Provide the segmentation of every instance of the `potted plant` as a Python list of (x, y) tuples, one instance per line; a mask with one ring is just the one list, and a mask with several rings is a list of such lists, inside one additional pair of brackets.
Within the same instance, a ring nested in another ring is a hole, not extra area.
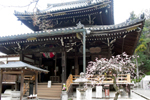
[(63, 91), (67, 91), (67, 88), (65, 84), (63, 84), (62, 92)]
[(63, 84), (62, 91), (62, 100), (68, 100), (67, 88), (65, 84)]

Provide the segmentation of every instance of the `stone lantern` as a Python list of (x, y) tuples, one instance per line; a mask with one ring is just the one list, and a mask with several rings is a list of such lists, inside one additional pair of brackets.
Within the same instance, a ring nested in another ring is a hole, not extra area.
[(88, 82), (89, 81), (85, 78), (85, 74), (82, 72), (81, 71), (80, 75), (81, 76), (74, 81), (75, 83), (79, 83), (79, 88), (76, 89), (77, 100), (78, 99), (84, 99), (85, 97), (85, 93), (88, 88), (86, 87), (84, 87), (84, 83)]

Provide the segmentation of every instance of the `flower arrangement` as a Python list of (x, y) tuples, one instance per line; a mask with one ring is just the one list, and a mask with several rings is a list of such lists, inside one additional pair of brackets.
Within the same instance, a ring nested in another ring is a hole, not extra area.
[(66, 91), (67, 89), (66, 85), (64, 83), (63, 86), (62, 91)]

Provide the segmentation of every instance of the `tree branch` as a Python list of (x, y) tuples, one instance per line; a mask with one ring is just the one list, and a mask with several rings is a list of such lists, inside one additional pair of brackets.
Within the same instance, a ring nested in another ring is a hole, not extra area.
[(10, 6), (0, 4), (1, 7), (11, 7), (22, 8), (27, 7), (34, 3), (36, 3), (34, 8), (35, 10), (35, 6), (36, 7), (39, 0), (33, 0), (33, 1), (26, 5), (22, 6), (12, 6), (14, 5)]

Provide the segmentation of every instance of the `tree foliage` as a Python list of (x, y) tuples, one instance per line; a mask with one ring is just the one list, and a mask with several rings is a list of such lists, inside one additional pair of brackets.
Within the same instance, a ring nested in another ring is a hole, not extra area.
[(125, 74), (129, 73), (134, 74), (135, 64), (132, 60), (133, 57), (134, 59), (134, 56), (130, 56), (125, 53), (125, 52), (120, 55), (113, 56), (109, 59), (103, 58), (99, 59), (101, 60), (97, 59), (96, 58), (95, 62), (91, 61), (90, 63), (89, 61), (89, 64), (87, 68), (87, 75), (93, 75), (97, 74), (101, 75), (105, 73), (107, 73), (111, 70), (115, 70), (118, 72), (115, 74)]
[[(150, 63), (150, 20), (148, 16), (147, 18), (149, 19), (146, 19), (144, 25), (142, 33), (138, 44), (136, 49), (135, 50), (135, 54), (140, 56), (139, 57), (137, 60), (138, 60), (138, 65), (140, 70), (145, 73), (149, 71), (150, 71), (150, 65), (149, 67)], [(133, 11), (132, 13), (131, 11), (130, 15), (130, 19), (133, 20), (136, 16)]]
[(137, 18), (137, 17), (134, 12), (133, 10), (130, 14), (130, 20), (133, 20)]
[(115, 88), (116, 92), (114, 100), (117, 100), (118, 99), (118, 95), (122, 92), (120, 92), (120, 87), (116, 85), (117, 79), (118, 74), (126, 74), (130, 73), (133, 78), (135, 74), (135, 63), (132, 59), (136, 57), (132, 56), (127, 55), (125, 52), (120, 55), (113, 56), (109, 59), (104, 58), (98, 59), (97, 59), (93, 62), (94, 61), (89, 62), (89, 64), (86, 71), (87, 78), (92, 77), (95, 75), (99, 75), (96, 77), (100, 80), (96, 80), (99, 82), (103, 81), (105, 79), (104, 74), (105, 76), (109, 74), (113, 80), (113, 87)]

